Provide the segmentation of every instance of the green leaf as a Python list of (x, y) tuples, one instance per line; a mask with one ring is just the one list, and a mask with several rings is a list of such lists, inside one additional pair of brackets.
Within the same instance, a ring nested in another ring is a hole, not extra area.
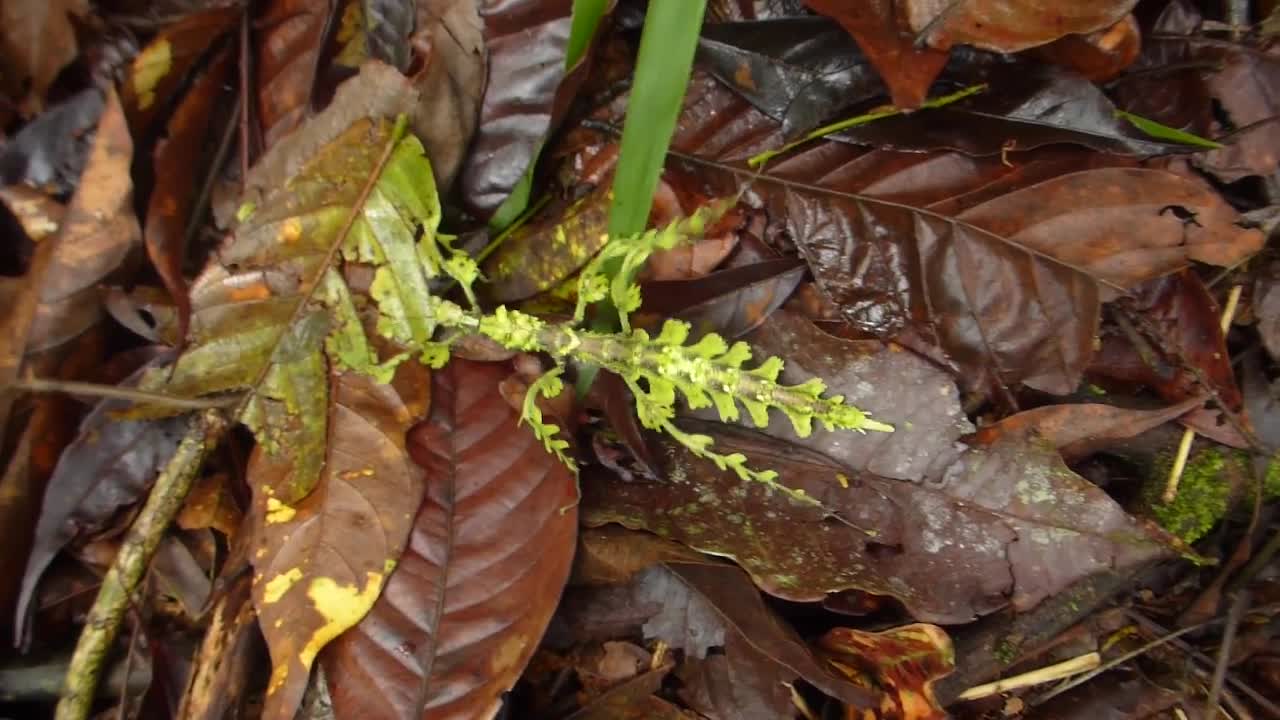
[(649, 6), (642, 34), (634, 80), (622, 137), (620, 155), (614, 181), (614, 196), (608, 228), (610, 237), (630, 235), (644, 230), (691, 70), (692, 62), (706, 4), (705, 0), (653, 0)]
[(610, 5), (610, 0), (574, 0), (570, 33), (566, 50), (565, 65), (566, 71), (572, 69), (585, 54), (599, 26), (600, 22)]
[(1163, 140), (1210, 149), (1219, 149), (1225, 146), (1220, 143), (1195, 135), (1122, 110), (1117, 109), (1114, 114), (1126, 120), (1139, 130), (1152, 137)]

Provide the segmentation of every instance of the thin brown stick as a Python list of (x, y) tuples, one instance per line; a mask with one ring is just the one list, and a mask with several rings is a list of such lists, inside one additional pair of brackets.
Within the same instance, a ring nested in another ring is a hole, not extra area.
[(124, 615), (165, 531), (181, 507), (208, 452), (217, 442), (228, 424), (220, 411), (209, 409), (195, 419), (173, 456), (160, 473), (145, 503), (128, 532), (112, 565), (107, 572), (73, 654), (55, 715), (55, 720), (85, 720), (90, 713), (102, 668), (117, 635)]
[(215, 398), (188, 398), (131, 388), (74, 381), (53, 380), (37, 378), (23, 378), (15, 381), (10, 387), (36, 392), (53, 392), (122, 400), (192, 410), (201, 410), (228, 407), (236, 403), (241, 399), (238, 395)]

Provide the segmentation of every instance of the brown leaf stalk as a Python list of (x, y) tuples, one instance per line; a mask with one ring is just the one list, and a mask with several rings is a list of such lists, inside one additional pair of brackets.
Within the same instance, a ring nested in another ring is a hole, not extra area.
[(186, 498), (206, 454), (217, 442), (228, 423), (219, 410), (206, 410), (194, 420), (174, 455), (160, 473), (148, 498), (128, 532), (112, 565), (104, 578), (72, 657), (55, 715), (55, 720), (84, 720), (90, 713), (103, 666), (120, 628), (125, 613), (146, 571), (163, 535)]

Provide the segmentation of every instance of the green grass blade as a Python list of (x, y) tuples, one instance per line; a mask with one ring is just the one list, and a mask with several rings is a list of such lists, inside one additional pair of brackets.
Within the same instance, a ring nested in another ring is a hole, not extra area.
[(1149, 136), (1158, 139), (1208, 149), (1218, 149), (1224, 147), (1222, 144), (1154, 121), (1122, 110), (1115, 110), (1116, 115), (1126, 120), (1139, 130)]
[[(574, 0), (572, 14), (570, 34), (566, 45), (565, 66), (566, 74), (581, 61), (594, 37), (602, 19), (610, 4), (610, 0)], [(532, 161), (511, 193), (494, 214), (488, 224), (491, 230), (496, 232), (505, 230), (521, 217), (529, 206), (534, 173), (542, 148), (538, 148)]]
[(690, 75), (706, 0), (652, 0), (649, 5), (641, 39), (633, 85), (624, 126), (620, 154), (614, 181), (614, 197), (610, 212), (608, 231), (614, 237), (641, 232), (645, 227), (652, 200), (675, 126)]
[(566, 50), (565, 67), (567, 71), (573, 68), (586, 52), (609, 5), (609, 0), (573, 0), (571, 28)]

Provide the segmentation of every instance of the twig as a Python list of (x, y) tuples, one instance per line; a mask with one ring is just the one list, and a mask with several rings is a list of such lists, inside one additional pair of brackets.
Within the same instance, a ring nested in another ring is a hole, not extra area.
[[(1185, 469), (1195, 431), (1189, 427), (1184, 430), (1161, 500), (1166, 504), (1172, 503), (1176, 498), (1181, 477)], [(1242, 291), (1242, 285), (1234, 285), (1230, 290), (1227, 301), (1220, 318), (1220, 328), (1221, 332), (1224, 338), (1229, 330), (1237, 308)]]
[(160, 473), (145, 503), (128, 532), (113, 563), (103, 580), (101, 588), (88, 616), (70, 663), (61, 697), (56, 709), (55, 720), (84, 720), (90, 713), (103, 664), (117, 635), (131, 596), (136, 591), (165, 531), (182, 505), (202, 464), (205, 455), (216, 443), (228, 424), (218, 410), (207, 410), (194, 420), (175, 453)]
[(1223, 684), (1230, 656), (1231, 647), (1241, 619), (1248, 604), (1250, 593), (1246, 590), (1241, 590), (1237, 594), (1229, 609), (1223, 634), (1219, 647), (1207, 697), (1204, 714), (1205, 718), (1212, 717), (1219, 704), (1219, 699), (1222, 694)]
[(239, 401), (240, 395), (227, 396), (216, 398), (188, 398), (131, 388), (74, 381), (53, 380), (37, 378), (23, 378), (15, 381), (10, 387), (36, 392), (53, 392), (123, 400), (190, 410), (201, 410), (228, 407)]
[[(1271, 717), (1280, 720), (1280, 706), (1231, 674), (1227, 674), (1225, 682), (1248, 697)], [(1170, 644), (1189, 656), (1196, 662), (1209, 667), (1213, 666), (1214, 661), (1196, 648), (1179, 639), (1171, 639)], [(1149, 633), (1168, 633), (1169, 631), (1161, 625), (1139, 613), (1129, 610), (1126, 615)], [(1280, 602), (1253, 608), (1253, 613), (1264, 614), (1273, 613), (1280, 609)], [(1225, 617), (1219, 617), (1198, 625), (1189, 626), (1194, 629), (1214, 626), (1225, 622)]]
[(1101, 656), (1096, 652), (1090, 652), (1065, 661), (997, 681), (976, 686), (965, 691), (958, 696), (956, 700), (963, 701), (979, 699), (1011, 690), (1049, 682), (1071, 676), (1097, 668), (1101, 663)]

